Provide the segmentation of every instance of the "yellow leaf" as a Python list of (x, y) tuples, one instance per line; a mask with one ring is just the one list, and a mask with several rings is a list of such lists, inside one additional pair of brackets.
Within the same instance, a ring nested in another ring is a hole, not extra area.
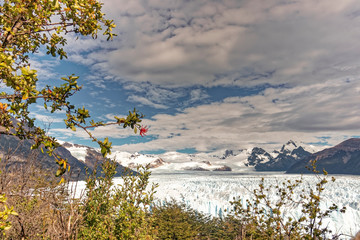
[(0, 102), (0, 110), (5, 111), (6, 111), (6, 110), (8, 106), (6, 103), (4, 104)]
[(11, 213), (11, 215), (18, 216), (18, 213), (12, 210)]
[(66, 180), (62, 177), (59, 183), (60, 184), (64, 183), (65, 181)]

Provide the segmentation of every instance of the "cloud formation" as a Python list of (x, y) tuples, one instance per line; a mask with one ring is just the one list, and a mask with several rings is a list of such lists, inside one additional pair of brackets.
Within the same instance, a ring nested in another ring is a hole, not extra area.
[[(143, 123), (151, 126), (149, 141), (118, 146), (117, 149), (130, 151), (173, 150), (192, 148), (202, 151), (225, 148), (243, 148), (251, 145), (278, 146), (290, 139), (312, 143), (320, 141), (325, 135), (329, 144), (335, 144), (350, 136), (360, 135), (360, 114), (357, 106), (360, 101), (360, 2), (355, 0), (344, 0), (339, 2), (324, 0), (315, 1), (311, 0), (282, 1), (276, 0), (206, 0), (192, 1), (170, 0), (160, 1), (126, 0), (107, 0), (103, 7), (109, 17), (116, 21), (118, 37), (112, 43), (101, 39), (96, 43), (89, 41), (71, 41), (70, 60), (88, 66), (93, 75), (86, 78), (93, 86), (93, 96), (99, 99), (109, 88), (109, 82), (121, 83), (126, 94), (123, 101), (145, 106), (153, 110), (152, 117)], [(101, 137), (126, 138), (133, 133), (112, 126), (105, 129), (93, 130), (95, 135)], [(239, 95), (222, 93), (222, 98), (214, 97), (216, 89), (249, 88), (263, 86), (263, 90)], [(109, 97), (100, 101), (108, 107), (116, 107), (115, 103)], [(65, 133), (85, 137), (79, 133)], [(102, 91), (95, 93), (95, 88)]]
[(333, 80), (320, 84), (315, 84), (310, 88), (301, 86), (294, 88), (269, 88), (258, 95), (242, 97), (233, 97), (227, 98), (220, 102), (215, 102), (185, 109), (183, 112), (174, 115), (164, 114), (155, 115), (152, 119), (144, 122), (152, 126), (150, 133), (158, 138), (145, 143), (123, 145), (116, 148), (120, 150), (137, 151), (143, 150), (147, 151), (156, 149), (175, 150), (189, 148), (194, 148), (198, 151), (208, 151), (226, 148), (235, 149), (258, 145), (268, 148), (278, 147), (289, 139), (311, 143), (319, 142), (322, 136), (329, 136), (328, 144), (336, 144), (346, 138), (354, 135), (360, 128), (360, 113), (357, 105), (351, 103), (355, 101), (360, 102), (360, 88), (358, 84), (359, 78), (352, 81)]
[(340, 3), (323, 0), (314, 2), (310, 0), (292, 1), (285, 1), (270, 0), (265, 2), (256, 0), (200, 1), (166, 1), (156, 2), (115, 0), (106, 2), (105, 9), (109, 16), (116, 20), (120, 36), (115, 50), (109, 50), (102, 58), (108, 71), (115, 75), (122, 75), (121, 79), (138, 82), (147, 82), (168, 87), (201, 85), (206, 86), (235, 85), (242, 86), (257, 85), (266, 83), (299, 85), (300, 84), (310, 84), (316, 81), (324, 81), (330, 76), (340, 76), (338, 69), (342, 69), (341, 76), (345, 74), (352, 76), (359, 74), (359, 67), (348, 68), (358, 62), (360, 44), (358, 40), (360, 36), (358, 11), (360, 7), (360, 3), (354, 0), (347, 0)]

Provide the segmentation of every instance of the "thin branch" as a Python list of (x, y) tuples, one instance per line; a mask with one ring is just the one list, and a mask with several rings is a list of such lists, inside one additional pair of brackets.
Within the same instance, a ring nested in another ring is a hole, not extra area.
[[(114, 125), (119, 125), (119, 123), (117, 122), (113, 122), (109, 123), (99, 124), (87, 126), (81, 126), (82, 129), (86, 129), (99, 127), (103, 126)], [(120, 121), (120, 123), (124, 123), (124, 121)]]

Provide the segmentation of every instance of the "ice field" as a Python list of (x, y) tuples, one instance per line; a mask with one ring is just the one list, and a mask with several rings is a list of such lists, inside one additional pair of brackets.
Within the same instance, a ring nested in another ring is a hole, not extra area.
[[(229, 202), (236, 198), (241, 198), (244, 205), (247, 199), (252, 199), (252, 190), (258, 187), (262, 177), (264, 177), (266, 186), (275, 185), (283, 182), (289, 179), (292, 180), (300, 179), (301, 175), (290, 175), (279, 173), (245, 173), (223, 172), (175, 172), (170, 173), (153, 173), (150, 178), (150, 182), (159, 184), (155, 196), (161, 202), (168, 200), (174, 199), (204, 213), (214, 216), (222, 216), (232, 208)], [(328, 182), (322, 195), (322, 203), (321, 208), (326, 209), (334, 203), (341, 208), (345, 205), (347, 209), (345, 213), (338, 211), (332, 213), (330, 218), (324, 220), (324, 225), (328, 225), (335, 233), (340, 233), (349, 235), (353, 235), (360, 230), (360, 176), (352, 176), (338, 175), (335, 182), (330, 181), (332, 176), (328, 176)], [(318, 181), (315, 176), (303, 175), (304, 186), (314, 186)], [(289, 214), (295, 217), (301, 216), (301, 210), (299, 207), (292, 210)], [(78, 190), (84, 189), (84, 182), (78, 182)], [(121, 178), (116, 178), (114, 183), (121, 184)]]

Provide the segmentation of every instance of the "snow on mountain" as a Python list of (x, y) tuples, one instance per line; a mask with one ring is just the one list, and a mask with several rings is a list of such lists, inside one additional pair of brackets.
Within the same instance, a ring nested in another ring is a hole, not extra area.
[[(204, 167), (210, 170), (216, 169), (222, 166), (227, 166), (233, 170), (231, 171), (241, 171), (239, 172), (248, 171), (254, 171), (253, 167), (246, 166), (247, 161), (248, 163), (248, 158), (251, 153), (251, 149), (246, 149), (244, 150), (223, 150), (214, 152), (206, 153), (200, 153), (187, 155), (187, 154), (172, 153), (172, 160), (169, 159), (167, 153), (161, 156), (165, 161), (169, 161), (173, 162), (176, 158), (178, 162), (181, 159), (183, 163), (185, 158), (188, 161), (199, 163), (208, 163), (212, 164)], [(173, 157), (177, 155), (179, 157)]]
[(166, 164), (161, 158), (155, 155), (141, 154), (137, 153), (133, 154), (125, 152), (113, 152), (109, 157), (116, 160), (116, 161), (122, 165), (133, 169), (137, 167), (137, 165), (149, 165), (150, 168), (157, 168), (165, 164)]
[(311, 166), (311, 162), (316, 159), (316, 166), (318, 170), (325, 169), (328, 173), (335, 174), (349, 174), (360, 175), (360, 138), (351, 138), (333, 147), (325, 149), (319, 152), (310, 155), (297, 162), (290, 167), (287, 171), (289, 173), (312, 173), (306, 168)]
[(162, 157), (161, 158), (165, 159), (166, 162), (177, 163), (193, 161), (193, 156), (192, 154), (188, 154), (176, 152), (167, 152), (158, 156)]
[[(307, 151), (301, 146), (300, 146), (294, 141), (290, 140), (285, 144), (282, 147), (279, 151), (276, 150), (271, 153), (268, 153), (264, 150), (260, 148), (254, 148), (252, 154), (249, 158), (249, 164), (254, 164), (256, 171), (285, 171), (294, 164), (300, 160), (312, 154)], [(264, 161), (264, 156), (266, 158)]]
[(280, 151), (281, 152), (287, 154), (291, 154), (293, 150), (297, 149), (298, 147), (294, 141), (290, 140), (285, 144), (283, 145)]
[(247, 157), (248, 162), (244, 164), (247, 166), (256, 166), (259, 164), (263, 163), (263, 164), (268, 162), (272, 160), (273, 159), (272, 156), (263, 149), (262, 148), (254, 147), (251, 152), (250, 156)]
[(225, 169), (224, 164), (219, 161), (212, 161), (215, 160), (220, 160), (216, 157), (212, 157), (207, 155), (201, 154), (189, 154), (174, 152), (168, 152), (160, 155), (140, 154), (138, 153), (132, 154), (124, 152), (115, 152), (109, 157), (113, 158), (122, 165), (127, 167), (134, 168), (138, 165), (145, 165), (150, 164), (150, 168), (154, 171), (158, 172), (160, 171), (164, 172), (175, 171), (191, 170), (196, 171), (217, 171)]
[(68, 151), (70, 151), (73, 156), (79, 160), (85, 162), (85, 160), (87, 153), (87, 149), (90, 147), (83, 146), (79, 146), (81, 145), (76, 146), (73, 144), (68, 144), (70, 145), (66, 147)]
[[(251, 172), (256, 170), (261, 171), (285, 171), (291, 165), (308, 153), (300, 146), (296, 142), (289, 140), (279, 151), (275, 150), (270, 153), (263, 149), (256, 147), (247, 149), (233, 150), (230, 149), (220, 150), (208, 153), (201, 153), (189, 154), (172, 151), (157, 155), (153, 154), (145, 154), (114, 151), (109, 157), (114, 159), (122, 165), (134, 169), (138, 165), (145, 165), (149, 164), (153, 171), (161, 171), (166, 172), (173, 171), (194, 170), (203, 171), (230, 170), (238, 172)], [(72, 155), (80, 160), (85, 161), (89, 149), (96, 150), (85, 146), (74, 144), (65, 143), (63, 144), (72, 154)]]
[(311, 153), (315, 153), (320, 151), (327, 147), (330, 147), (328, 146), (320, 146), (322, 147), (306, 144), (302, 145), (302, 146), (304, 149), (305, 150)]

